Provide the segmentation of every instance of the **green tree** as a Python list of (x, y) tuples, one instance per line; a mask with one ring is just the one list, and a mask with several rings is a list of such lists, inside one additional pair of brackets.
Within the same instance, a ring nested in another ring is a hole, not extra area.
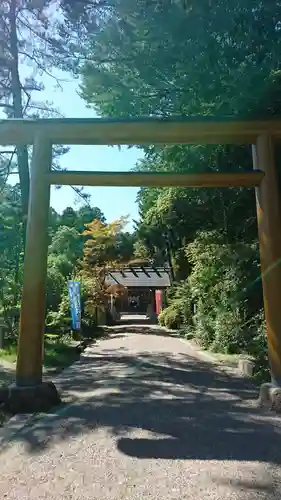
[(83, 258), (83, 250), (85, 242), (90, 236), (82, 236), (80, 231), (85, 230), (85, 225), (92, 221), (91, 216), (94, 215), (98, 218), (99, 223), (103, 224), (104, 217), (101, 211), (98, 207), (91, 207), (87, 205), (74, 210), (72, 207), (67, 207), (60, 216), (52, 208), (49, 226), (50, 239), (48, 261), (47, 298), (48, 321), (56, 324), (63, 320), (65, 313), (65, 307), (69, 307), (66, 295), (67, 287), (67, 281), (72, 278), (80, 272)]
[(61, 225), (53, 236), (51, 244), (49, 248), (49, 252), (53, 254), (65, 254), (70, 262), (74, 262), (81, 254), (81, 238), (78, 232), (74, 227), (70, 227)]
[[(81, 263), (81, 269), (78, 275), (84, 288), (84, 309), (86, 314), (90, 317), (94, 317), (97, 311), (105, 311), (109, 296), (107, 291), (106, 278), (109, 269), (113, 267), (119, 267), (131, 257), (130, 251), (133, 251), (133, 245), (131, 245), (131, 238), (124, 231), (128, 221), (127, 217), (123, 217), (110, 223), (106, 223), (96, 219), (85, 225), (86, 227), (82, 234), (84, 238), (84, 246), (83, 259)], [(113, 292), (120, 295), (120, 286), (118, 290)], [(122, 293), (126, 293), (126, 290), (122, 287)]]
[[(162, 8), (159, 3), (140, 0), (134, 3), (124, 0), (112, 4), (111, 14), (91, 36), (92, 43), (88, 59), (82, 71), (82, 95), (89, 105), (96, 106), (104, 116), (175, 115), (214, 114), (218, 116), (228, 114), (243, 116), (263, 112), (271, 113), (272, 104), (261, 107), (261, 96), (278, 85), (276, 79), (279, 62), (274, 25), (276, 30), (276, 5), (259, 3), (253, 8), (252, 2), (219, 2), (211, 9), (209, 3), (204, 0), (189, 3), (189, 8), (184, 10), (184, 3), (171, 2)], [(151, 256), (163, 261), (172, 253), (172, 258), (182, 260), (184, 243), (192, 239), (200, 228), (208, 230), (219, 227), (228, 240), (245, 236), (250, 240), (256, 236), (255, 207), (253, 193), (249, 190), (221, 190), (142, 189), (139, 196), (141, 222), (138, 228), (138, 236), (147, 247)], [(199, 172), (204, 171), (221, 171), (248, 170), (252, 168), (249, 148), (237, 146), (173, 146), (146, 148), (147, 158), (136, 167), (142, 170)], [(265, 18), (269, 39), (261, 39), (260, 34)], [(239, 224), (239, 216), (246, 217), (247, 225)], [(254, 48), (258, 40), (260, 49), (258, 54)], [(96, 65), (102, 57), (105, 63)], [(254, 85), (256, 92), (251, 92)]]
[(20, 287), (22, 275), (22, 255), (23, 251), (22, 230), (22, 221), (21, 212), (20, 193), (18, 187), (13, 187), (3, 184), (0, 195), (0, 316), (3, 316), (10, 333), (12, 333), (14, 325), (18, 318), (18, 310), (20, 295)]
[(84, 230), (84, 226), (89, 223), (93, 220), (95, 219), (99, 220), (104, 223), (105, 221), (105, 217), (101, 210), (97, 207), (93, 207), (87, 204), (88, 205), (81, 206), (77, 211), (77, 221), (76, 226), (78, 231), (80, 231), (80, 232)]
[[(82, 79), (81, 94), (88, 104), (98, 110), (102, 116), (204, 116), (250, 118), (280, 115), (280, 54), (279, 19), (281, 12), (281, 3), (270, 1), (211, 2), (204, 0), (185, 2), (156, 2), (120, 0), (111, 3), (110, 15), (101, 18), (101, 25), (90, 36), (91, 44), (87, 41), (88, 59), (81, 71)], [(253, 340), (250, 322), (261, 307), (260, 288), (251, 296), (252, 284), (259, 281), (255, 203), (253, 191), (245, 189), (209, 190), (208, 189), (141, 189), (138, 198), (140, 217), (136, 230), (136, 248), (161, 263), (170, 255), (177, 279), (185, 278), (183, 283), (177, 285), (170, 299), (171, 319), (177, 323), (179, 314), (183, 318), (181, 304), (190, 304), (182, 299), (187, 292), (197, 304), (196, 327), (198, 335), (206, 345), (230, 351), (245, 349)], [(144, 171), (196, 172), (252, 170), (251, 149), (245, 146), (153, 146), (144, 148), (146, 158), (135, 167)], [(255, 345), (262, 345), (259, 339)], [(250, 336), (245, 325), (249, 326)]]
[(115, 262), (124, 260), (124, 250), (122, 247), (122, 238), (126, 238), (126, 234), (124, 235), (123, 231), (128, 221), (128, 217), (121, 217), (121, 218), (110, 223), (106, 223), (96, 219), (85, 225), (85, 229), (81, 235), (86, 237), (84, 244), (84, 264), (89, 269), (94, 266), (101, 268), (109, 266), (115, 263)]
[[(75, 26), (69, 21), (67, 3), (62, 0), (2, 0), (0, 7), (0, 107), (8, 118), (32, 118), (56, 116), (61, 116), (59, 112), (51, 102), (47, 102), (41, 97), (44, 92), (44, 86), (41, 80), (42, 75), (52, 79), (55, 85), (62, 87), (61, 81), (55, 76), (53, 68), (65, 68), (66, 62), (72, 60), (74, 55), (74, 39), (78, 45), (80, 38), (73, 30)], [(16, 154), (21, 193), (22, 214), (26, 218), (28, 210), (29, 184), (29, 149), (25, 146), (16, 148), (12, 155)], [(62, 154), (68, 149), (56, 146), (54, 156)], [(77, 193), (81, 196), (81, 190), (74, 188)], [(54, 167), (58, 163), (54, 161)]]
[(85, 228), (85, 225), (89, 223), (93, 220), (100, 220), (101, 222), (105, 222), (105, 216), (98, 207), (93, 207), (87, 204), (82, 206), (77, 210), (75, 210), (71, 207), (66, 207), (63, 211), (60, 217), (60, 224), (65, 226), (74, 227), (78, 231), (82, 232)]
[(60, 218), (60, 222), (63, 226), (72, 227), (76, 227), (77, 223), (77, 214), (75, 210), (71, 207), (66, 207), (63, 211)]
[(91, 34), (91, 50), (83, 71), (83, 95), (90, 104), (97, 105), (105, 115), (119, 116), (187, 114), (240, 115), (275, 114), (279, 105), (280, 67), (280, 51), (279, 20), (281, 9), (281, 2), (242, 0), (237, 2), (220, 0), (215, 5), (206, 0), (192, 0), (188, 2), (156, 2), (121, 0), (112, 3), (110, 15), (102, 19), (100, 28)]

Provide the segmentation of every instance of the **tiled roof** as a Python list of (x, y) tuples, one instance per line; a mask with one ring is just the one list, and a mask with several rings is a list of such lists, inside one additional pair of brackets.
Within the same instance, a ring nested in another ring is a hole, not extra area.
[(144, 288), (165, 288), (171, 286), (171, 280), (169, 270), (165, 268), (161, 267), (146, 267), (128, 267), (116, 270), (110, 270), (106, 278), (106, 283), (109, 287), (109, 285), (119, 283), (129, 288), (135, 288), (139, 287)]

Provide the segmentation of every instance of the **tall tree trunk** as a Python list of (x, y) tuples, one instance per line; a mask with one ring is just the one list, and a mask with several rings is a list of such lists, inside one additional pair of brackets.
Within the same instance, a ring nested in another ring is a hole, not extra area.
[[(22, 92), (22, 88), (19, 73), (19, 65), (18, 42), (16, 22), (17, 10), (17, 0), (10, 0), (10, 38), (11, 60), (11, 85), (14, 113), (14, 118), (23, 118)], [(24, 235), (24, 242), (25, 240), (25, 230), (28, 211), (29, 189), (29, 164), (27, 146), (17, 147), (17, 155), (19, 176), (21, 195), (21, 202), (23, 219)]]

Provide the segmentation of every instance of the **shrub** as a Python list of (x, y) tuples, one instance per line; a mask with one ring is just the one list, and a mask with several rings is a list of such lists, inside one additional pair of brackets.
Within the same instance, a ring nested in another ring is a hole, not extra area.
[(96, 318), (92, 318), (83, 317), (81, 321), (81, 332), (83, 337), (89, 338), (93, 338), (96, 336), (97, 326), (97, 322)]
[(47, 272), (46, 295), (46, 306), (48, 311), (58, 311), (62, 297), (62, 296), (66, 282), (65, 279), (62, 275), (57, 269), (53, 267), (49, 267)]
[(252, 336), (247, 351), (255, 358), (254, 377), (258, 380), (270, 380), (270, 373), (268, 357), (268, 349), (267, 342), (266, 327), (264, 315), (264, 311), (262, 310), (252, 318), (251, 324)]
[(158, 317), (158, 321), (161, 326), (165, 326), (165, 315), (166, 307), (164, 310), (163, 308)]
[(56, 332), (60, 335), (65, 335), (63, 334), (69, 333), (72, 327), (71, 323), (71, 319), (70, 312), (68, 316), (64, 316), (60, 311), (50, 311), (47, 313), (46, 320), (46, 332), (53, 333), (51, 332)]
[(175, 284), (169, 294), (168, 299), (169, 304), (176, 310), (177, 310), (180, 316), (180, 323), (186, 325), (192, 325), (193, 321), (191, 293), (190, 286), (187, 280), (184, 280)]
[(162, 310), (159, 316), (159, 321), (160, 325), (164, 326), (169, 329), (177, 329), (180, 327), (181, 323), (181, 315), (180, 310), (176, 309), (172, 304), (165, 309)]
[(194, 335), (196, 339), (197, 339), (199, 343), (204, 349), (208, 349), (212, 344), (214, 340), (215, 333), (214, 328), (214, 319), (210, 312), (206, 313), (204, 304), (199, 300), (197, 311), (194, 317)]
[(216, 232), (201, 232), (194, 241), (186, 246), (186, 254), (192, 267), (188, 282), (190, 289), (190, 300), (196, 304), (196, 312), (194, 319), (196, 337), (203, 347), (227, 353), (246, 352), (249, 348), (249, 343), (253, 334), (249, 325), (252, 316), (261, 306), (262, 301), (257, 244), (240, 243), (226, 244), (222, 235)]
[(193, 339), (195, 336), (195, 330), (193, 326), (189, 325), (186, 325), (181, 328), (180, 327), (179, 334), (180, 336), (185, 338), (186, 339)]
[(247, 350), (247, 344), (248, 346), (247, 338), (249, 335), (247, 327), (247, 323), (243, 320), (244, 316), (238, 308), (233, 310), (218, 310), (215, 321), (215, 335), (211, 348), (217, 352), (222, 352), (226, 354), (232, 354), (244, 352)]

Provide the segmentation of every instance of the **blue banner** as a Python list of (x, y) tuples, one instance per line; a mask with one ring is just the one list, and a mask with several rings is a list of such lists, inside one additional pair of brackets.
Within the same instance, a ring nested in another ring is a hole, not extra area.
[(73, 281), (69, 281), (68, 284), (69, 299), (72, 321), (72, 326), (73, 330), (80, 330), (81, 326), (81, 307), (80, 286), (80, 282)]

